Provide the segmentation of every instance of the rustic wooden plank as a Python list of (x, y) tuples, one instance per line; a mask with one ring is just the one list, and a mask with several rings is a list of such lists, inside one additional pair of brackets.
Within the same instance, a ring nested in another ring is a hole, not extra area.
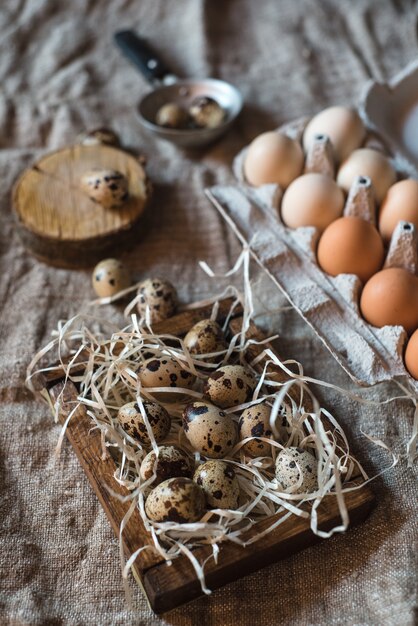
[[(227, 542), (221, 546), (217, 565), (212, 559), (208, 561), (205, 570), (206, 585), (211, 589), (215, 589), (302, 550), (321, 541), (310, 529), (309, 520), (293, 516), (283, 522), (279, 527), (256, 542), (245, 547)], [(173, 561), (170, 567), (165, 562), (152, 568), (144, 574), (144, 589), (155, 613), (163, 613), (173, 609), (202, 595), (201, 587), (193, 567), (188, 559), (180, 557)], [(346, 495), (345, 500), (350, 517), (350, 525), (354, 526), (364, 520), (374, 506), (374, 496), (368, 487), (362, 487), (361, 490), (352, 492)], [(340, 522), (338, 507), (335, 497), (327, 496), (321, 504), (318, 516), (321, 530), (329, 530)], [(210, 545), (194, 550), (194, 554), (201, 563), (212, 554)], [(273, 520), (264, 520), (255, 526), (248, 535), (258, 532), (269, 525)]]
[[(221, 545), (219, 559), (217, 565), (210, 559), (205, 570), (209, 587), (216, 588), (317, 542), (318, 538), (311, 532), (308, 520), (293, 516), (283, 522), (279, 527), (256, 542), (244, 548), (228, 542)], [(129, 507), (130, 502), (124, 503), (109, 494), (106, 484), (123, 497), (129, 492), (117, 483), (113, 477), (116, 467), (111, 456), (103, 460), (100, 433), (96, 430), (91, 431), (91, 420), (81, 406), (67, 426), (67, 435), (110, 521), (115, 533), (119, 533), (120, 523)], [(193, 568), (186, 556), (179, 556), (169, 567), (156, 552), (146, 551), (137, 558), (135, 565), (135, 576), (140, 581), (153, 609), (158, 613), (167, 611), (197, 597), (202, 593)], [(213, 305), (204, 305), (195, 309), (189, 309), (155, 326), (155, 332), (182, 336), (199, 320), (209, 316)], [(60, 418), (63, 422), (74, 405), (77, 391), (72, 382), (62, 383), (62, 371), (57, 371), (43, 379), (51, 397), (55, 401), (60, 394), (63, 400)], [(366, 517), (374, 503), (374, 496), (367, 486), (346, 495), (346, 505), (349, 512), (351, 525), (358, 523)], [(142, 545), (150, 543), (150, 537), (146, 532), (139, 513), (135, 510), (123, 534), (123, 547), (127, 558)], [(324, 499), (319, 510), (319, 520), (321, 528), (328, 529), (339, 523), (339, 513), (335, 496), (329, 495)], [(274, 520), (268, 519), (257, 523), (247, 534), (248, 539), (267, 528)], [(273, 348), (269, 343), (262, 346), (253, 345), (248, 348), (249, 361), (253, 359), (267, 347)], [(222, 321), (229, 312), (232, 298), (220, 303), (218, 319)], [(210, 546), (196, 548), (194, 553), (201, 562), (211, 554)], [(277, 380), (286, 381), (288, 377), (280, 368), (273, 366), (269, 375)], [(247, 337), (261, 339), (265, 337), (252, 322)], [(240, 317), (230, 320), (230, 330), (234, 333), (239, 332), (242, 321)], [(362, 478), (357, 478), (353, 484), (362, 485)], [(298, 393), (295, 388), (293, 397), (298, 401)], [(257, 369), (263, 369), (261, 361)], [(243, 312), (240, 307), (235, 314)], [(276, 518), (284, 515), (280, 512)]]

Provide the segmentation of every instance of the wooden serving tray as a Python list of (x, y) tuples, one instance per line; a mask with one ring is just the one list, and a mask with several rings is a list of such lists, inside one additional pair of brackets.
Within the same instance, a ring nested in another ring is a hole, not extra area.
[[(218, 564), (210, 558), (205, 568), (206, 582), (209, 588), (215, 589), (318, 542), (319, 538), (311, 532), (309, 520), (291, 516), (277, 528), (260, 539), (244, 548), (229, 542), (221, 543)], [(121, 501), (111, 495), (107, 487), (120, 496), (128, 496), (128, 491), (117, 483), (113, 477), (117, 465), (110, 456), (103, 460), (100, 431), (91, 429), (91, 421), (84, 408), (80, 407), (67, 425), (66, 434), (94, 490), (102, 505), (117, 536), (119, 532), (120, 524), (131, 503)], [(169, 567), (158, 554), (146, 549), (138, 556), (133, 567), (134, 576), (144, 591), (154, 612), (163, 613), (202, 595), (201, 587), (190, 561), (182, 555), (173, 560)], [(58, 368), (46, 373), (38, 383), (42, 389), (42, 394), (53, 405), (60, 395), (61, 407), (60, 420), (63, 424), (77, 399), (77, 389), (71, 381), (64, 382), (62, 370)], [(210, 316), (212, 309), (212, 305), (200, 307), (180, 313), (154, 327), (155, 332), (182, 336), (198, 321)], [(345, 494), (345, 501), (352, 526), (364, 520), (374, 505), (374, 495), (366, 484), (360, 489)], [(139, 512), (135, 510), (123, 532), (123, 547), (127, 558), (143, 545), (151, 541), (143, 525)], [(318, 510), (318, 522), (321, 530), (329, 530), (341, 521), (335, 496), (329, 495), (324, 498)], [(232, 299), (226, 299), (219, 304), (218, 321), (223, 322), (230, 310)], [(257, 523), (245, 536), (246, 540), (272, 523), (272, 517)], [(236, 311), (229, 324), (232, 334), (241, 330), (241, 311)], [(200, 563), (213, 552), (210, 546), (202, 546), (193, 551)], [(253, 345), (248, 348), (249, 360), (254, 358), (266, 347), (273, 349), (270, 344)], [(286, 376), (280, 368), (271, 367), (268, 374), (278, 380), (287, 380)], [(265, 337), (252, 322), (248, 332), (248, 337), (260, 339)], [(365, 481), (358, 472), (353, 474), (350, 485), (360, 485)], [(298, 391), (293, 387), (289, 391), (297, 399)], [(306, 399), (305, 410), (313, 410)], [(76, 364), (74, 373), (81, 367)]]

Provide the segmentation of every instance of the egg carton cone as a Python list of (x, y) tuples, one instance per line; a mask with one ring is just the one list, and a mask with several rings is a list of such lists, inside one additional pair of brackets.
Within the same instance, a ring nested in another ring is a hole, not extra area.
[[(360, 386), (370, 386), (399, 377), (405, 379), (414, 390), (418, 392), (418, 382), (413, 380), (404, 367), (403, 354), (408, 336), (402, 326), (373, 327), (361, 317), (358, 305), (362, 284), (356, 275), (343, 274), (333, 277), (324, 273), (317, 264), (316, 251), (319, 233), (314, 227), (287, 228), (280, 219), (281, 189), (275, 183), (252, 188), (244, 179), (243, 166), (248, 148), (244, 148), (234, 159), (233, 168), (237, 181), (237, 185), (212, 187), (206, 190), (206, 195), (232, 229), (243, 245), (248, 247), (252, 256), (284, 294), (290, 303), (314, 331), (347, 374)], [(414, 225), (400, 222), (395, 233), (384, 266), (402, 266), (410, 270), (417, 267), (417, 243)], [(349, 191), (343, 215), (355, 215), (375, 223), (375, 207), (370, 178), (358, 177)], [(310, 171), (325, 173), (334, 171), (327, 140), (321, 136), (316, 138), (306, 159)], [(299, 141), (310, 118), (303, 118), (276, 129)], [(385, 152), (384, 144), (373, 134), (367, 135), (364, 145)], [(399, 170), (396, 160), (391, 160), (392, 164)]]

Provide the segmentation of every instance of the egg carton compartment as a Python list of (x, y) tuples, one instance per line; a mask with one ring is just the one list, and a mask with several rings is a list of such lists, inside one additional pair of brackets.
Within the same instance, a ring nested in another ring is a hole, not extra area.
[[(243, 176), (243, 165), (248, 148), (244, 148), (235, 158), (233, 167), (238, 183), (234, 186), (215, 186), (206, 190), (207, 196), (233, 230), (243, 245), (248, 246), (252, 256), (267, 273), (297, 311), (312, 328), (340, 365), (357, 384), (366, 387), (402, 376), (418, 392), (418, 384), (406, 371), (403, 360), (403, 355), (408, 333), (400, 326), (372, 327), (360, 314), (358, 305), (362, 284), (357, 275), (343, 274), (333, 277), (323, 272), (316, 261), (316, 247), (319, 235), (315, 227), (288, 228), (281, 220), (279, 210), (283, 193), (278, 185), (271, 184), (254, 187), (247, 184)], [(299, 141), (310, 118), (303, 118), (282, 126), (278, 130)], [(385, 151), (384, 144), (374, 135), (368, 132), (363, 146)], [(396, 159), (391, 159), (392, 164), (399, 173), (400, 168)], [(359, 207), (358, 214), (366, 209)], [(417, 259), (415, 255), (409, 266)], [(350, 202), (350, 193), (345, 205)]]

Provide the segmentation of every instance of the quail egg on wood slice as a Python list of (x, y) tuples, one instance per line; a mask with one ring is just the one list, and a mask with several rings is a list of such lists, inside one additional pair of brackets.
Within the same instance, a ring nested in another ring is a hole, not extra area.
[(227, 408), (245, 403), (250, 399), (257, 384), (255, 377), (244, 367), (240, 365), (226, 365), (219, 368), (208, 377), (203, 389), (205, 397), (218, 407)]
[(183, 426), (185, 434), (192, 447), (201, 454), (209, 458), (222, 458), (228, 455), (234, 446), (237, 438), (237, 428), (235, 423), (232, 418), (217, 407), (206, 402), (198, 401), (189, 404), (184, 408), (183, 415)]
[[(264, 403), (259, 403), (244, 410), (241, 415), (239, 421), (239, 435), (241, 440), (251, 437), (256, 437), (273, 438), (270, 422), (271, 407)], [(271, 455), (271, 446), (267, 443), (257, 438), (251, 440), (244, 444), (243, 449), (245, 453), (252, 457), (264, 456)]]
[(149, 315), (149, 322), (153, 324), (169, 318), (176, 312), (177, 306), (177, 293), (175, 288), (169, 281), (157, 278), (150, 278), (141, 282), (138, 287), (138, 300), (137, 309), (142, 318), (147, 319), (147, 312)]
[(201, 355), (219, 352), (225, 350), (227, 345), (225, 339), (222, 329), (216, 321), (208, 319), (205, 319), (198, 322), (189, 330), (184, 339), (184, 345), (192, 355)]
[[(143, 362), (139, 370), (139, 376), (141, 384), (144, 388), (161, 387), (182, 388), (191, 389), (195, 382), (195, 376), (184, 368), (178, 361), (170, 357), (162, 356), (164, 357), (152, 357)], [(158, 391), (153, 393), (154, 396), (162, 401), (169, 401), (167, 402), (179, 401), (184, 397), (183, 394)]]
[(159, 446), (158, 458), (154, 450), (151, 451), (146, 455), (141, 464), (140, 471), (141, 478), (145, 481), (150, 480), (155, 473), (155, 477), (152, 483), (153, 487), (170, 478), (179, 477), (192, 477), (194, 466), (194, 460), (183, 450), (172, 444), (167, 446)]
[(234, 509), (238, 508), (240, 491), (238, 480), (232, 465), (220, 460), (211, 460), (202, 464), (196, 469), (193, 479), (203, 490), (205, 494), (208, 506), (212, 508), (229, 509)]
[(130, 273), (129, 272), (122, 262), (116, 259), (110, 258), (104, 260), (97, 264), (92, 273), (92, 286), (97, 295), (101, 298), (112, 296), (129, 287), (131, 283)]
[(275, 469), (275, 475), (282, 489), (291, 493), (303, 493), (316, 491), (318, 487), (318, 478), (317, 461), (313, 454), (303, 448), (297, 447), (289, 447), (282, 450), (276, 458)]
[(81, 178), (80, 183), (82, 189), (84, 190), (91, 200), (98, 203), (107, 209), (117, 208), (123, 206), (129, 198), (128, 181), (126, 177), (120, 172), (116, 170), (97, 169), (86, 172)]
[(164, 522), (169, 521), (181, 523), (189, 523), (198, 521), (203, 515), (205, 511), (206, 505), (204, 492), (199, 485), (189, 478), (185, 477), (175, 477), (164, 481), (154, 488), (147, 497), (145, 504), (145, 511), (148, 518), (156, 522)]
[[(121, 406), (118, 412), (117, 418), (124, 431), (134, 439), (147, 446), (151, 444), (146, 425), (138, 403), (134, 401)], [(158, 442), (163, 440), (167, 435), (170, 430), (171, 424), (171, 419), (167, 411), (160, 405), (156, 403), (147, 401), (143, 401), (143, 406), (155, 439)]]

